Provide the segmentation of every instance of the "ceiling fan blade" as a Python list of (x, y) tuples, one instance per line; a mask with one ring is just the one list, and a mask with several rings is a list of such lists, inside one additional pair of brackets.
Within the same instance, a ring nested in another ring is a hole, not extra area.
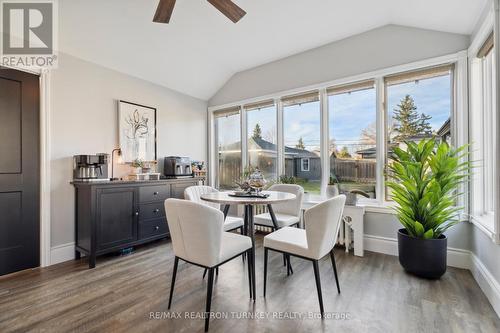
[(153, 22), (162, 23), (169, 23), (174, 7), (176, 0), (160, 0), (160, 1), (153, 19)]
[(233, 22), (236, 23), (243, 17), (246, 15), (246, 12), (230, 0), (206, 0), (210, 3)]

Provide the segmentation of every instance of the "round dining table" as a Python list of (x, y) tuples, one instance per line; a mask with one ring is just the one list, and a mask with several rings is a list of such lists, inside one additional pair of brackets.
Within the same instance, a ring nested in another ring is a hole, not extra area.
[[(248, 258), (252, 261), (252, 267), (255, 267), (255, 246), (254, 229), (253, 206), (258, 205), (266, 205), (272, 220), (275, 230), (279, 229), (278, 228), (277, 220), (272, 207), (272, 204), (280, 203), (295, 199), (296, 195), (291, 193), (272, 191), (261, 191), (262, 194), (267, 195), (267, 197), (234, 196), (234, 192), (215, 192), (201, 195), (201, 199), (210, 202), (224, 205), (224, 216), (227, 216), (230, 205), (244, 205), (244, 228), (246, 235), (250, 237), (252, 242), (252, 258)], [(255, 283), (252, 283), (253, 287), (252, 294), (254, 302), (256, 297)]]

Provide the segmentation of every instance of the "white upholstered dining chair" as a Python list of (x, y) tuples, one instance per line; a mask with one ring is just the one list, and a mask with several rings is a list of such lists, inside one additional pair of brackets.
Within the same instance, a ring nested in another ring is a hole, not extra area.
[[(269, 191), (287, 192), (295, 195), (297, 198), (281, 203), (273, 204), (271, 209), (267, 212), (254, 216), (254, 225), (269, 227), (273, 229), (273, 231), (287, 226), (299, 225), (301, 218), (301, 209), (304, 192), (304, 190), (300, 185), (290, 184), (274, 184), (269, 189)], [(273, 212), (276, 218), (277, 226), (274, 226), (271, 215)]]
[[(200, 186), (191, 186), (185, 189), (184, 194), (185, 199), (209, 206), (220, 210), (220, 205), (216, 203), (212, 203), (201, 199), (202, 195), (211, 193), (218, 192), (218, 190), (212, 187), (199, 185)], [(225, 208), (224, 214), (225, 218), (224, 227), (224, 231), (231, 231), (239, 229), (241, 234), (244, 234), (243, 227), (244, 223), (242, 218), (238, 217), (228, 216)]]
[[(168, 307), (170, 310), (175, 283), (179, 259), (192, 264), (208, 269), (208, 282), (206, 304), (206, 313), (210, 314), (212, 293), (215, 269), (221, 265), (243, 254), (247, 254), (251, 256), (252, 244), (250, 237), (223, 231), (224, 221), (224, 215), (220, 210), (201, 204), (185, 200), (173, 199), (166, 199), (165, 204), (166, 216), (175, 256)], [(249, 288), (251, 291), (255, 280), (255, 271), (251, 260), (247, 260), (249, 276)], [(205, 332), (208, 331), (210, 315), (205, 317)]]
[(346, 198), (345, 195), (339, 195), (316, 205), (305, 211), (304, 216), (305, 230), (297, 228), (287, 227), (282, 228), (264, 237), (264, 298), (266, 293), (268, 251), (270, 250), (312, 261), (313, 265), (319, 302), (322, 318), (324, 315), (324, 311), (318, 261), (326, 255), (330, 255), (337, 286), (338, 293), (340, 293), (340, 289), (333, 249), (336, 242)]

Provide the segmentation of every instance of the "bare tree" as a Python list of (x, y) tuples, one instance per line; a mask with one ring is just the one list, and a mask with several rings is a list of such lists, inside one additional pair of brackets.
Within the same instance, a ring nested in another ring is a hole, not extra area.
[[(376, 143), (376, 122), (372, 122), (365, 128), (361, 131), (360, 139), (364, 145), (375, 145)], [(387, 125), (386, 129), (388, 136), (388, 138), (393, 138), (394, 134), (394, 127), (392, 119), (388, 125)]]
[(276, 128), (271, 128), (266, 131), (263, 136), (263, 139), (269, 142), (276, 144), (276, 136), (277, 138)]

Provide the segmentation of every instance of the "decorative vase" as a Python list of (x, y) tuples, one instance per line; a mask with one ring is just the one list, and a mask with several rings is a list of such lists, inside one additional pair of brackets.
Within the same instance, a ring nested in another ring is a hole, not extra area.
[(407, 272), (423, 278), (432, 279), (438, 279), (446, 272), (447, 262), (447, 239), (445, 235), (441, 235), (438, 239), (422, 239), (413, 237), (409, 235), (406, 229), (400, 229), (398, 232), (398, 243), (399, 261), (402, 266)]
[(140, 167), (132, 167), (132, 173), (134, 174), (138, 174), (142, 173), (142, 168)]
[(257, 193), (261, 191), (263, 187), (267, 184), (267, 182), (261, 172), (257, 167), (253, 173), (248, 176), (247, 182), (253, 191), (257, 192)]

